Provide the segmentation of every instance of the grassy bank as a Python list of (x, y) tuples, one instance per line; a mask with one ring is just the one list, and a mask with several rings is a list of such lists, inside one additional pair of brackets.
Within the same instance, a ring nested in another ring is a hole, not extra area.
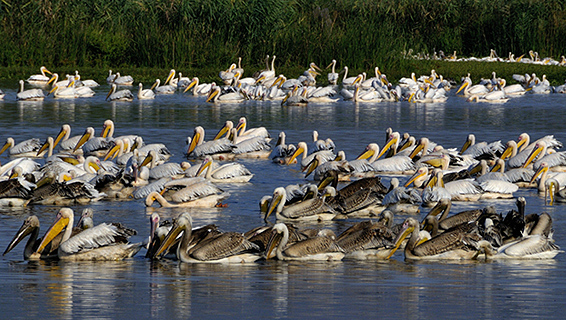
[(510, 50), (518, 56), (532, 49), (544, 56), (558, 57), (566, 52), (566, 11), (563, 1), (497, 0), (430, 1), (424, 0), (135, 0), (1, 0), (0, 5), (0, 21), (1, 25), (0, 64), (5, 67), (12, 66), (96, 67), (102, 68), (134, 67), (192, 69), (214, 68), (222, 67), (242, 56), (245, 64), (259, 67), (265, 54), (277, 54), (279, 66), (301, 66), (313, 61), (323, 64), (334, 58), (344, 62), (354, 69), (369, 69), (376, 64), (388, 69), (403, 68), (404, 62), (400, 60), (400, 52), (411, 48), (418, 52), (457, 51), (459, 56), (486, 56), (492, 47), (505, 57)]

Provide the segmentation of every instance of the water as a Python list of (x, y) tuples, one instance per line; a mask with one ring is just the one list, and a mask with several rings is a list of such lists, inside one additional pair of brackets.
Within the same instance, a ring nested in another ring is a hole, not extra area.
[[(143, 258), (144, 250), (133, 259), (119, 262), (28, 262), (22, 260), (23, 243), (0, 260), (0, 310), (5, 318), (54, 318), (61, 319), (95, 317), (99, 319), (132, 318), (244, 317), (303, 318), (307, 317), (332, 318), (348, 317), (457, 318), (557, 318), (562, 307), (562, 297), (566, 292), (566, 283), (561, 275), (566, 271), (566, 255), (561, 254), (549, 261), (470, 262), (458, 263), (428, 262), (405, 262), (400, 252), (387, 262), (368, 262), (306, 263), (269, 261), (246, 265), (191, 265), (169, 261), (151, 262)], [(528, 132), (533, 139), (552, 133), (561, 141), (566, 141), (564, 98), (560, 95), (527, 95), (498, 105), (467, 103), (464, 99), (451, 96), (448, 102), (440, 104), (391, 103), (356, 105), (350, 102), (302, 107), (281, 107), (279, 103), (252, 102), (236, 105), (211, 105), (189, 95), (160, 96), (150, 102), (114, 103), (104, 101), (107, 85), (97, 90), (96, 97), (76, 100), (56, 100), (49, 98), (41, 103), (15, 102), (15, 86), (10, 83), (0, 83), (6, 94), (4, 101), (0, 101), (0, 140), (12, 136), (17, 142), (34, 137), (42, 139), (57, 134), (64, 123), (72, 124), (72, 135), (81, 134), (87, 126), (93, 126), (99, 135), (104, 120), (110, 118), (116, 123), (116, 135), (140, 134), (147, 143), (164, 142), (174, 154), (173, 161), (182, 161), (186, 138), (197, 124), (203, 126), (209, 139), (228, 120), (236, 121), (245, 114), (249, 126), (265, 126), (274, 138), (282, 130), (286, 131), (288, 144), (311, 140), (312, 130), (318, 130), (321, 138), (331, 137), (339, 150), (344, 150), (350, 159), (360, 154), (368, 143), (375, 142), (383, 147), (386, 127), (418, 137), (425, 136), (446, 147), (461, 147), (469, 133), (475, 133), (477, 141), (515, 140), (521, 132)], [(215, 222), (222, 230), (243, 232), (263, 223), (257, 204), (261, 197), (272, 192), (275, 187), (305, 181), (296, 166), (287, 167), (274, 165), (268, 161), (244, 160), (243, 162), (255, 175), (250, 184), (221, 186), (232, 194), (225, 208), (201, 210), (190, 209), (196, 226)], [(173, 217), (187, 209), (146, 208), (141, 201), (101, 202), (90, 205), (95, 211), (95, 223), (117, 220), (139, 231), (132, 241), (142, 241), (149, 232), (149, 215), (155, 211), (165, 218)], [(40, 218), (42, 234), (53, 220), (59, 207), (32, 206), (22, 209), (0, 209), (0, 248), (4, 249), (27, 215), (35, 214)], [(534, 190), (521, 190), (516, 194), (527, 198), (527, 212), (548, 212), (553, 216), (556, 243), (565, 247), (565, 205), (547, 206)], [(453, 205), (453, 212), (494, 205), (499, 213), (515, 208), (513, 199)], [(343, 231), (353, 221), (337, 221), (316, 225)], [(73, 210), (81, 212), (83, 206), (74, 206)], [(2, 155), (0, 161), (5, 164), (9, 159)]]

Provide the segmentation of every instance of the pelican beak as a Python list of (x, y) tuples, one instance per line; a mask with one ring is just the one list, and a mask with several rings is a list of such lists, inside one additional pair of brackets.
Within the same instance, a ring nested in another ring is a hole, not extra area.
[(265, 221), (271, 215), (273, 211), (282, 200), (282, 195), (278, 195), (275, 197), (273, 197), (270, 205), (266, 215), (264, 219)]
[(168, 84), (175, 75), (175, 71), (173, 70), (171, 70), (165, 82), (165, 84)]
[(115, 88), (116, 87), (112, 86), (111, 85), (110, 90), (107, 95), (105, 99), (105, 100), (109, 100), (108, 99), (113, 92), (114, 92)]
[[(548, 192), (550, 199), (549, 205), (551, 205), (552, 206), (554, 202), (554, 197), (556, 185), (555, 186), (554, 182), (551, 182), (546, 191), (545, 190), (545, 195), (547, 191)], [(546, 194), (545, 197), (546, 198)], [(546, 203), (546, 199), (545, 200)]]
[(193, 87), (196, 85), (196, 81), (191, 81), (189, 85), (187, 86), (183, 92), (184, 93), (188, 91)]
[(260, 201), (260, 213), (265, 214), (266, 214), (269, 208), (270, 201), (268, 200), (270, 199), (264, 200), (262, 198), (262, 201)]
[(12, 172), (10, 176), (9, 175), (9, 179), (13, 179), (18, 177), (19, 176), (17, 172), (18, 171), (12, 170)]
[(201, 165), (196, 174), (197, 177), (200, 176), (201, 173), (207, 168), (211, 165), (211, 162), (205, 160)]
[(220, 90), (211, 90), (211, 91), (208, 96), (205, 102), (210, 102), (213, 98), (219, 94)]
[(412, 92), (409, 97), (408, 101), (409, 103), (414, 102), (415, 102), (414, 100), (415, 92)]
[(404, 239), (411, 233), (413, 232), (414, 228), (413, 226), (407, 226), (409, 225), (405, 226), (404, 227), (400, 233), (395, 241), (395, 245), (393, 249), (392, 248), (390, 254), (385, 258), (388, 259), (397, 251), (397, 250), (401, 244)]
[(530, 182), (531, 184), (534, 183), (534, 182), (538, 176), (545, 172), (547, 172), (549, 170), (548, 166), (541, 166), (533, 176)]
[(67, 218), (62, 217), (60, 213), (59, 213), (56, 220), (46, 233), (42, 241), (36, 251), (36, 253), (41, 254), (47, 244), (51, 242), (65, 227), (68, 227), (69, 219)]
[(158, 81), (155, 81), (153, 85), (151, 86), (150, 90), (154, 90), (158, 83)]
[(27, 219), (17, 232), (16, 234), (4, 252), (3, 255), (5, 255), (9, 252), (22, 240), (33, 231), (34, 231), (35, 227), (30, 226), (27, 222)]
[(410, 147), (411, 145), (411, 143), (408, 138), (407, 141), (400, 147), (399, 152), (404, 150)]
[(170, 231), (167, 235), (163, 242), (158, 249), (155, 254), (153, 258), (159, 258), (165, 250), (169, 248), (175, 241), (180, 233), (184, 231), (185, 231), (185, 229), (175, 223)]
[(304, 152), (304, 148), (302, 147), (298, 147), (300, 148), (297, 148), (291, 157), (287, 160), (286, 164), (288, 165), (293, 162), (298, 155)]
[(48, 148), (50, 143), (49, 144), (49, 140), (46, 140), (46, 141), (41, 147), (38, 151), (36, 155), (37, 156), (38, 156)]
[(438, 158), (433, 158), (425, 161), (423, 162), (437, 168), (441, 168), (443, 163), (441, 162), (443, 161), (441, 157), (436, 157)]
[(352, 84), (354, 85), (362, 81), (363, 80), (363, 76), (360, 75), (356, 77)]
[(512, 147), (507, 147), (505, 151), (503, 153), (500, 158), (503, 160), (507, 159), (512, 153)]
[(47, 83), (47, 85), (51, 83), (52, 82), (54, 82), (57, 77), (56, 76), (52, 76)]
[(392, 145), (396, 143), (398, 140), (395, 136), (394, 138), (390, 138), (387, 143), (380, 152), (377, 157), (377, 159), (378, 159), (390, 149)]
[(65, 130), (62, 128), (56, 138), (53, 145), (53, 148), (55, 148), (62, 138), (67, 134), (66, 130)]
[(98, 164), (94, 162), (90, 162), (88, 165), (94, 169), (96, 173), (97, 172), (102, 168), (98, 165)]
[(144, 159), (140, 165), (140, 168), (144, 166), (149, 164), (153, 160), (153, 156), (150, 154), (148, 154)]
[(460, 151), (460, 155), (461, 154), (467, 150), (471, 145), (471, 142), (468, 138), (462, 147)]
[(490, 171), (491, 172), (496, 172), (500, 170), (501, 170), (501, 165), (498, 163), (496, 163), (492, 168)]
[(319, 192), (325, 189), (325, 187), (331, 184), (331, 183), (334, 179), (334, 177), (330, 176), (328, 177), (327, 177), (320, 182), (318, 186), (318, 190)]
[(438, 177), (433, 175), (429, 180), (427, 184), (425, 185), (428, 187), (432, 188), (436, 185), (438, 181)]
[(522, 168), (526, 168), (538, 155), (542, 152), (543, 148), (539, 146), (537, 146), (531, 153), (523, 165)]
[(322, 72), (322, 69), (319, 68), (321, 67), (319, 67), (315, 64), (313, 62), (312, 66), (314, 69), (319, 71)]
[(307, 167), (308, 169), (305, 175), (305, 178), (309, 176), (319, 165), (319, 161), (318, 161), (317, 157), (314, 157), (312, 161), (311, 161)]
[(366, 148), (366, 150), (359, 155), (356, 159), (357, 160), (367, 159), (371, 157), (376, 152), (372, 149)]
[(266, 79), (265, 75), (263, 75), (257, 79), (255, 83), (255, 85), (259, 84), (262, 81)]
[(120, 149), (119, 145), (114, 145), (107, 153), (104, 158), (104, 161), (108, 160), (113, 154), (115, 156), (111, 159), (113, 159), (117, 156), (118, 152), (119, 148)]
[(217, 134), (214, 139), (215, 140), (216, 140), (220, 139), (223, 135), (227, 133), (230, 128), (227, 126), (225, 124)]
[(521, 139), (517, 141), (517, 149), (518, 151), (522, 149), (520, 148), (525, 144), (527, 140), (525, 139)]
[(333, 64), (335, 62), (331, 62), (325, 69), (329, 69)]
[(470, 175), (476, 174), (480, 172), (481, 172), (482, 168), (481, 163), (478, 163), (477, 165), (472, 168), (469, 172)]
[(53, 73), (46, 68), (43, 68), (43, 71), (50, 74), (51, 76), (52, 74)]
[(49, 91), (48, 96), (54, 92), (58, 89), (58, 86), (53, 86), (53, 88)]
[(267, 248), (266, 257), (265, 255), (266, 260), (270, 259), (272, 257), (271, 254), (275, 247), (281, 242), (283, 235), (279, 233), (274, 230), (273, 232), (274, 232), (269, 241), (266, 247), (268, 247)]
[(200, 138), (200, 133), (196, 132), (195, 132), (188, 149), (187, 154), (188, 155), (189, 155), (193, 152), (197, 145)]
[(415, 173), (408, 181), (404, 186), (406, 188), (410, 186), (413, 182), (419, 178), (424, 176), (424, 175), (428, 172), (424, 170), (420, 171), (418, 169)]
[(467, 81), (463, 83), (456, 93), (457, 94), (461, 91), (466, 87), (467, 87), (469, 83)]
[(108, 126), (104, 125), (103, 130), (101, 134), (101, 137), (106, 138), (108, 135), (110, 131), (111, 127), (112, 126)]
[(85, 143), (89, 140), (91, 135), (90, 132), (86, 131), (85, 132), (78, 142), (73, 151), (74, 152), (78, 149)]
[(409, 158), (413, 159), (422, 149), (423, 151), (424, 145), (419, 142), (419, 143), (414, 149), (409, 156)]

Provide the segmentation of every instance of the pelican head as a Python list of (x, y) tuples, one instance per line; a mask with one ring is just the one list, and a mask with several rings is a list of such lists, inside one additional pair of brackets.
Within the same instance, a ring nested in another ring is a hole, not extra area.
[(69, 226), (71, 221), (73, 220), (73, 210), (69, 208), (61, 208), (56, 217), (55, 221), (48, 230), (43, 238), (43, 239), (36, 251), (37, 254), (41, 254), (46, 245), (52, 241), (59, 233), (61, 233), (64, 228)]
[(179, 235), (183, 232), (191, 232), (192, 228), (192, 218), (189, 213), (185, 212), (179, 215), (174, 221), (173, 225), (171, 229), (158, 249), (153, 257), (158, 257), (167, 249), (173, 244)]
[(264, 219), (267, 220), (267, 219), (272, 213), (275, 208), (282, 208), (284, 205), (286, 201), (286, 192), (284, 188), (283, 187), (279, 187), (274, 190), (271, 202), (266, 215)]
[(27, 236), (33, 232), (38, 232), (40, 224), (37, 216), (33, 215), (26, 218), (24, 222), (2, 255), (5, 255), (13, 249), (22, 240)]
[(215, 137), (214, 140), (217, 140), (221, 138), (224, 134), (226, 134), (231, 131), (231, 130), (234, 126), (233, 122), (229, 120), (228, 119), (225, 123), (225, 124), (219, 131)]

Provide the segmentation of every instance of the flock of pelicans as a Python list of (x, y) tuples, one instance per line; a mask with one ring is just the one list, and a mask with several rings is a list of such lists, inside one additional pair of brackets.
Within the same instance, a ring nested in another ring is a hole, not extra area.
[[(563, 145), (550, 135), (531, 142), (527, 133), (503, 145), (500, 141), (478, 143), (470, 133), (461, 149), (446, 149), (424, 137), (419, 139), (387, 129), (385, 145), (381, 150), (376, 143), (370, 143), (355, 160), (347, 160), (344, 152), (338, 150), (331, 139), (319, 139), (315, 130), (312, 143), (286, 144), (284, 131), (279, 134), (277, 143), (272, 147), (270, 135), (264, 127), (248, 128), (246, 118), (242, 116), (237, 125), (228, 120), (212, 140), (205, 140), (204, 127), (195, 127), (193, 136), (187, 139), (186, 161), (179, 163), (169, 161), (171, 153), (164, 144), (145, 144), (143, 137), (136, 135), (114, 136), (114, 122), (105, 120), (100, 137), (91, 126), (81, 135), (70, 137), (71, 127), (65, 123), (56, 138), (32, 139), (17, 144), (9, 137), (0, 154), (8, 151), (13, 160), (0, 167), (0, 206), (25, 206), (37, 204), (62, 206), (114, 199), (140, 199), (148, 206), (158, 204), (165, 207), (222, 207), (229, 194), (220, 188), (223, 184), (247, 182), (254, 178), (252, 172), (237, 160), (242, 158), (269, 159), (277, 165), (297, 165), (315, 181), (311, 184), (280, 187), (260, 200), (260, 208), (266, 222), (275, 213), (276, 224), (262, 225), (245, 233), (223, 232), (214, 224), (193, 229), (192, 218), (187, 212), (170, 221), (161, 221), (158, 214), (151, 215), (149, 240), (139, 243), (129, 243), (128, 238), (137, 232), (118, 223), (93, 225), (93, 211), (86, 209), (74, 228), (74, 212), (69, 208), (61, 208), (55, 221), (43, 237), (39, 238), (39, 220), (34, 216), (28, 217), (3, 254), (6, 254), (28, 235), (28, 240), (24, 250), (24, 259), (117, 260), (131, 257), (144, 247), (147, 251), (146, 257), (152, 259), (169, 258), (191, 263), (212, 262), (241, 263), (264, 259), (297, 260), (389, 259), (401, 247), (407, 259), (552, 259), (561, 251), (553, 239), (552, 218), (546, 213), (525, 213), (525, 198), (516, 198), (517, 209), (501, 215), (492, 207), (450, 214), (452, 201), (476, 201), (482, 199), (513, 198), (518, 188), (536, 188), (553, 202), (566, 200), (566, 152), (555, 151)], [(345, 219), (363, 219), (338, 235), (327, 229), (297, 229), (293, 222)], [(389, 188), (381, 183), (381, 175), (411, 175), (401, 186), (398, 178), (392, 178)], [(413, 216), (424, 207), (433, 207), (420, 222)], [(399, 224), (394, 224), (394, 215), (399, 213), (411, 216)], [(339, 189), (339, 181), (352, 181)], [(36, 161), (44, 158), (43, 165)]]
[[(350, 100), (356, 103), (374, 103), (386, 101), (394, 102), (401, 101), (427, 103), (446, 102), (451, 88), (457, 83), (445, 79), (434, 70), (428, 75), (417, 76), (413, 73), (410, 77), (402, 78), (394, 86), (376, 66), (372, 77), (364, 73), (349, 77), (347, 65), (337, 72), (335, 59), (326, 69), (331, 69), (327, 74), (327, 86), (317, 86), (317, 76), (323, 72), (314, 62), (297, 78), (289, 79), (282, 74), (277, 75), (275, 68), (275, 57), (266, 56), (266, 68), (255, 72), (252, 77), (243, 77), (245, 71), (241, 66), (241, 59), (219, 74), (221, 85), (214, 83), (200, 83), (198, 77), (188, 78), (172, 69), (163, 84), (158, 78), (150, 89), (144, 89), (142, 83), (138, 84), (137, 100), (155, 99), (156, 94), (174, 94), (179, 91), (191, 93), (196, 96), (206, 96), (206, 101), (213, 103), (241, 103), (248, 100), (279, 101), (285, 106), (304, 106), (310, 103), (329, 103), (344, 100)], [(544, 74), (540, 79), (536, 74), (513, 75), (514, 84), (508, 85), (506, 79), (499, 78), (494, 71), (491, 77), (474, 85), (469, 74), (461, 79), (462, 83), (456, 93), (465, 96), (468, 101), (496, 103), (503, 103), (514, 97), (530, 93), (543, 94), (554, 93), (566, 93), (566, 84), (552, 87)], [(92, 88), (100, 85), (94, 80), (83, 80), (77, 71), (60, 81), (58, 74), (41, 67), (41, 74), (33, 75), (25, 81), (36, 88), (26, 90), (24, 81), (20, 80), (16, 99), (23, 101), (42, 101), (46, 96), (43, 90), (51, 87), (48, 95), (53, 94), (53, 98), (62, 98), (71, 99), (94, 96), (95, 92)], [(127, 87), (134, 85), (134, 78), (128, 75), (123, 76), (110, 70), (106, 81), (111, 86), (105, 100), (116, 101), (133, 101), (136, 96)], [(492, 50), (491, 60), (499, 59)], [(0, 100), (5, 96), (0, 89)], [(533, 54), (532, 58), (535, 62), (538, 56)]]

